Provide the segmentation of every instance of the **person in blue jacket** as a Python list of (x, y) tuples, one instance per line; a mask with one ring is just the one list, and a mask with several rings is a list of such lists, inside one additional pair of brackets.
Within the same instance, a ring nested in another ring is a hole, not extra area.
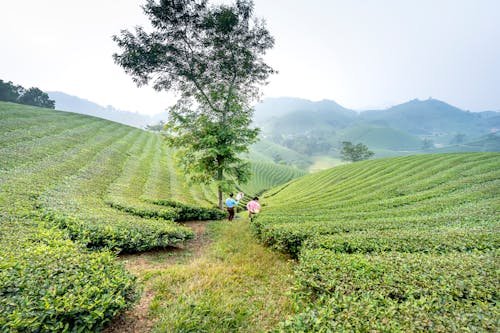
[(232, 221), (235, 215), (235, 207), (239, 204), (239, 200), (234, 200), (233, 195), (233, 193), (231, 193), (229, 194), (229, 198), (227, 198), (225, 202), (227, 210), (229, 214), (228, 219), (230, 221)]

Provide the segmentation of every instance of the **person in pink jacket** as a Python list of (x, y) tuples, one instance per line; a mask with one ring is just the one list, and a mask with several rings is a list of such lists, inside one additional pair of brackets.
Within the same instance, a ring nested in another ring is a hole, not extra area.
[(255, 214), (259, 213), (261, 207), (258, 201), (259, 199), (258, 197), (254, 197), (252, 201), (248, 202), (246, 206), (249, 214), (250, 221), (252, 221), (252, 216)]

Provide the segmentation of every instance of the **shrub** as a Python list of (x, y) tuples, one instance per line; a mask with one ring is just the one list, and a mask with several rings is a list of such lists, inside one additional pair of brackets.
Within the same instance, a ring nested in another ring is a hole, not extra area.
[(0, 331), (45, 332), (67, 332), (96, 331), (100, 329), (112, 318), (120, 312), (126, 310), (139, 297), (135, 291), (135, 278), (116, 262), (114, 255), (109, 252), (90, 252), (84, 251), (71, 241), (63, 238), (59, 233), (40, 229), (34, 238), (18, 243), (0, 254)]

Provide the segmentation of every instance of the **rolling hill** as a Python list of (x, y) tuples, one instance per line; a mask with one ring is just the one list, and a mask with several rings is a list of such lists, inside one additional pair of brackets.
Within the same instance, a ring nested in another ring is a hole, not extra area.
[[(227, 214), (215, 208), (216, 192), (209, 186), (190, 184), (172, 159), (173, 151), (166, 146), (159, 135), (115, 122), (80, 114), (0, 102), (0, 247), (0, 331), (100, 331), (105, 323), (129, 307), (139, 297), (134, 277), (115, 261), (116, 253), (133, 253), (172, 246), (194, 237), (194, 232), (177, 221), (223, 219)], [(267, 188), (301, 175), (301, 172), (290, 173), (291, 168), (281, 166), (273, 172), (272, 165), (256, 166), (252, 191), (259, 193)]]
[(119, 110), (109, 105), (105, 107), (91, 101), (82, 98), (57, 91), (49, 91), (48, 94), (51, 99), (55, 101), (57, 111), (58, 110), (72, 112), (93, 116), (109, 120), (123, 124), (143, 129), (148, 125), (153, 125), (167, 119), (167, 113), (162, 113), (154, 116), (150, 116), (134, 112)]
[(278, 332), (377, 331), (493, 331), (497, 325), (498, 295), (498, 253), (500, 246), (500, 153), (460, 153), (407, 156), (351, 163), (299, 178), (266, 192), (261, 201), (266, 207), (253, 225), (256, 234), (264, 244), (297, 257), (299, 262), (296, 275), (301, 304), (308, 304), (299, 315), (282, 323)]
[[(263, 136), (277, 144), (284, 145), (303, 154), (312, 155), (326, 155), (338, 157), (337, 147), (341, 141), (350, 141), (367, 145), (370, 149), (378, 152), (377, 157), (423, 153), (428, 153), (423, 148), (425, 139), (432, 145), (428, 148), (436, 152), (450, 151), (438, 149), (453, 146), (452, 151), (500, 151), (500, 146), (491, 142), (482, 146), (477, 145), (483, 136), (497, 132), (500, 127), (500, 113), (491, 111), (479, 112), (469, 112), (435, 99), (409, 101), (384, 110), (372, 110), (357, 112), (343, 107), (332, 101), (311, 102), (306, 100), (287, 98), (264, 99), (256, 108), (256, 124), (262, 126)], [(328, 142), (331, 148), (326, 150), (324, 145), (314, 146), (314, 142)], [(297, 142), (309, 142), (307, 149)]]

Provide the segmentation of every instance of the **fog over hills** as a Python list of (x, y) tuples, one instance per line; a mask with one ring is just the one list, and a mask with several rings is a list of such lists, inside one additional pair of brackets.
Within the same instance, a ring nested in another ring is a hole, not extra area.
[(109, 105), (105, 107), (91, 101), (75, 96), (70, 95), (63, 92), (49, 91), (48, 94), (50, 98), (56, 102), (55, 108), (58, 110), (84, 114), (93, 116), (140, 128), (143, 128), (148, 125), (156, 124), (161, 120), (167, 120), (167, 113), (161, 113), (154, 116), (150, 116), (138, 113), (116, 109), (112, 106)]
[(257, 124), (266, 128), (284, 128), (293, 124), (292, 132), (303, 133), (310, 131), (314, 126), (327, 127), (333, 130), (337, 130), (360, 123), (368, 124), (372, 126), (389, 127), (420, 136), (430, 136), (442, 133), (462, 133), (473, 136), (478, 136), (494, 132), (500, 127), (500, 112), (491, 111), (479, 112), (473, 112), (465, 111), (437, 99), (420, 100), (416, 99), (382, 110), (354, 111), (344, 107), (333, 101), (326, 100), (315, 102), (301, 99), (287, 98), (271, 98), (263, 100), (255, 109), (255, 120)]
[[(419, 100), (415, 99), (386, 109), (378, 110), (355, 111), (344, 107), (332, 100), (313, 101), (297, 98), (284, 97), (280, 98), (266, 98), (255, 106), (254, 120), (256, 125), (262, 129), (262, 137), (286, 148), (291, 149), (301, 154), (311, 155), (320, 154), (335, 155), (340, 142), (345, 141), (360, 142), (377, 151), (377, 157), (419, 151), (425, 146), (426, 150), (446, 147), (451, 151), (500, 150), (500, 112), (495, 111), (473, 112), (466, 111), (436, 99)], [(95, 116), (136, 127), (143, 128), (148, 125), (154, 125), (168, 118), (167, 112), (152, 116), (116, 109), (112, 106), (105, 107), (93, 102), (61, 92), (48, 92), (50, 98), (56, 101), (56, 109)], [(461, 145), (471, 143), (466, 147)]]

